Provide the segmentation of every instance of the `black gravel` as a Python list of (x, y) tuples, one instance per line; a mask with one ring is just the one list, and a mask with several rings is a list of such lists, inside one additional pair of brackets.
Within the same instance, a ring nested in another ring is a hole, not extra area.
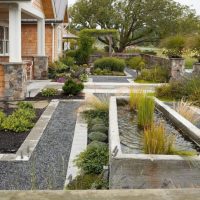
[(44, 133), (31, 157), (31, 159), (27, 162), (10, 162), (0, 161), (0, 190), (25, 190), (36, 189), (43, 190), (47, 189), (58, 190), (62, 190), (64, 185), (68, 163), (69, 158), (70, 154), (74, 131), (76, 120), (76, 112), (81, 103), (78, 102), (61, 102), (58, 106)]

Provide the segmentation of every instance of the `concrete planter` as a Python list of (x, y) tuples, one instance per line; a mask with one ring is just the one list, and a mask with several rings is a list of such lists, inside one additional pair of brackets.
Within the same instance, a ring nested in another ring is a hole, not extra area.
[(171, 74), (171, 81), (176, 80), (177, 80), (181, 79), (184, 74), (185, 62), (186, 61), (182, 58), (170, 58)]
[[(161, 188), (174, 188), (179, 187), (183, 188), (200, 186), (200, 156), (190, 157), (183, 157), (176, 155), (158, 155), (136, 154), (123, 154), (121, 148), (119, 132), (118, 124), (117, 107), (117, 97), (111, 97), (110, 101), (109, 122), (109, 133), (110, 163), (110, 189), (139, 189), (146, 188), (144, 189)], [(164, 108), (161, 101), (155, 100), (158, 107), (162, 107), (165, 112), (172, 116), (173, 121), (177, 120), (177, 124), (180, 128), (184, 126), (188, 128), (189, 131), (187, 133), (190, 137), (197, 142), (200, 142), (195, 140), (200, 138), (200, 130), (195, 129), (191, 123), (185, 119), (183, 122), (180, 115), (165, 105)], [(128, 97), (118, 97), (123, 98), (128, 99)]]

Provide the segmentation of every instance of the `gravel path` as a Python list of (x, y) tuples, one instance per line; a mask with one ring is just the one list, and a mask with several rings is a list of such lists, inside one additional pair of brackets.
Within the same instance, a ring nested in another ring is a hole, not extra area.
[(38, 189), (42, 190), (47, 189), (59, 190), (63, 189), (64, 184), (66, 176), (66, 172), (71, 149), (74, 131), (76, 120), (76, 111), (80, 105), (80, 102), (61, 102), (58, 106), (44, 133), (31, 158), (28, 162), (0, 162), (0, 190), (9, 190), (7, 189), (16, 190), (21, 190)]

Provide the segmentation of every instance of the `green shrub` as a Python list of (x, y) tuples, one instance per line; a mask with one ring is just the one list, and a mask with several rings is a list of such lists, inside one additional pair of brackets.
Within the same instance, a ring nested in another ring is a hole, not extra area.
[(93, 119), (91, 119), (90, 123), (89, 121), (90, 126), (98, 125), (96, 124), (104, 125), (104, 122), (101, 118), (97, 117)]
[(141, 52), (144, 54), (153, 55), (157, 55), (157, 52), (156, 52), (152, 50), (145, 50)]
[(104, 124), (105, 125), (97, 124), (93, 126), (92, 126), (90, 130), (92, 132), (98, 132), (107, 133), (108, 131), (108, 127), (104, 126), (106, 125)]
[(67, 187), (68, 190), (87, 190), (91, 189), (92, 186), (94, 182), (98, 179), (98, 175), (90, 174), (86, 174), (84, 175), (80, 175), (78, 176), (70, 183), (69, 184)]
[(141, 71), (145, 66), (145, 61), (141, 58), (143, 57), (136, 56), (138, 57), (134, 57), (127, 61), (128, 67), (132, 68), (130, 69), (136, 69), (134, 70)]
[(41, 91), (41, 95), (44, 97), (51, 97), (57, 95), (58, 91), (57, 89), (53, 88), (46, 88)]
[(6, 116), (3, 111), (0, 110), (0, 129), (2, 129), (2, 124), (6, 118)]
[(168, 82), (170, 77), (169, 76), (169, 72), (166, 68), (162, 67), (155, 66), (157, 67), (154, 67), (150, 69), (142, 69), (141, 74), (137, 77), (135, 81), (143, 81), (155, 83), (164, 83)]
[(66, 51), (65, 54), (66, 57), (70, 57), (75, 58), (76, 52), (76, 50), (68, 50), (70, 51)]
[(70, 67), (74, 65), (75, 65), (75, 59), (72, 57), (67, 56), (67, 57), (60, 59), (61, 62), (65, 64), (65, 65)]
[(78, 156), (78, 157), (75, 161), (76, 164), (78, 168), (82, 170), (85, 174), (100, 174), (103, 170), (103, 166), (107, 165), (108, 163), (108, 157), (109, 159), (108, 152), (108, 148), (96, 147), (91, 147), (93, 148), (89, 148)]
[(22, 102), (20, 102), (17, 104), (18, 108), (23, 109), (34, 109), (34, 108), (32, 104), (28, 102), (20, 101)]
[(105, 148), (109, 146), (106, 144), (107, 143), (97, 141), (93, 141), (86, 147), (89, 148)]
[(29, 130), (35, 125), (28, 119), (27, 119), (23, 116), (17, 116), (14, 114), (13, 114), (9, 116), (3, 121), (2, 126), (3, 129), (9, 131), (18, 132), (16, 133), (25, 132)]
[(186, 41), (185, 37), (180, 35), (175, 35), (177, 36), (171, 36), (162, 41), (161, 46), (165, 48), (166, 50), (162, 53), (171, 58), (181, 58), (183, 54), (185, 46), (186, 46)]
[(88, 75), (84, 73), (85, 74), (81, 74), (80, 77), (79, 77), (82, 82), (87, 82), (88, 80)]
[(193, 69), (193, 65), (199, 61), (195, 58), (186, 57), (185, 60), (185, 68), (189, 69)]
[(62, 89), (63, 89), (63, 92), (67, 95), (76, 95), (80, 93), (84, 88), (84, 85), (83, 84), (71, 79), (66, 82), (65, 83)]
[(138, 107), (138, 125), (141, 127), (146, 128), (151, 127), (151, 126), (153, 123), (154, 119), (154, 115), (155, 103), (153, 98), (147, 96), (143, 96), (140, 100)]
[(107, 70), (114, 71), (123, 72), (126, 66), (125, 61), (121, 59), (108, 57), (104, 57), (106, 58), (101, 58), (95, 61), (94, 64), (94, 69), (97, 69), (98, 68), (102, 70)]
[(88, 137), (89, 137), (90, 140), (93, 141), (105, 142), (107, 139), (107, 135), (101, 132), (91, 132)]
[(193, 37), (189, 39), (187, 43), (188, 43), (188, 47), (191, 49), (194, 56), (198, 61), (199, 63), (200, 61), (200, 37), (198, 34), (194, 36), (191, 36)]

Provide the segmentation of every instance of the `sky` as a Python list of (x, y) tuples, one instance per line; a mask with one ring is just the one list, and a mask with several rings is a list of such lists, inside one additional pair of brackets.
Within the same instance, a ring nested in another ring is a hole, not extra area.
[[(196, 9), (196, 11), (200, 16), (200, 0), (175, 0), (175, 1), (180, 3), (184, 5), (187, 5), (194, 9)], [(69, 1), (69, 5), (71, 5), (77, 1), (75, 0), (67, 0)]]

